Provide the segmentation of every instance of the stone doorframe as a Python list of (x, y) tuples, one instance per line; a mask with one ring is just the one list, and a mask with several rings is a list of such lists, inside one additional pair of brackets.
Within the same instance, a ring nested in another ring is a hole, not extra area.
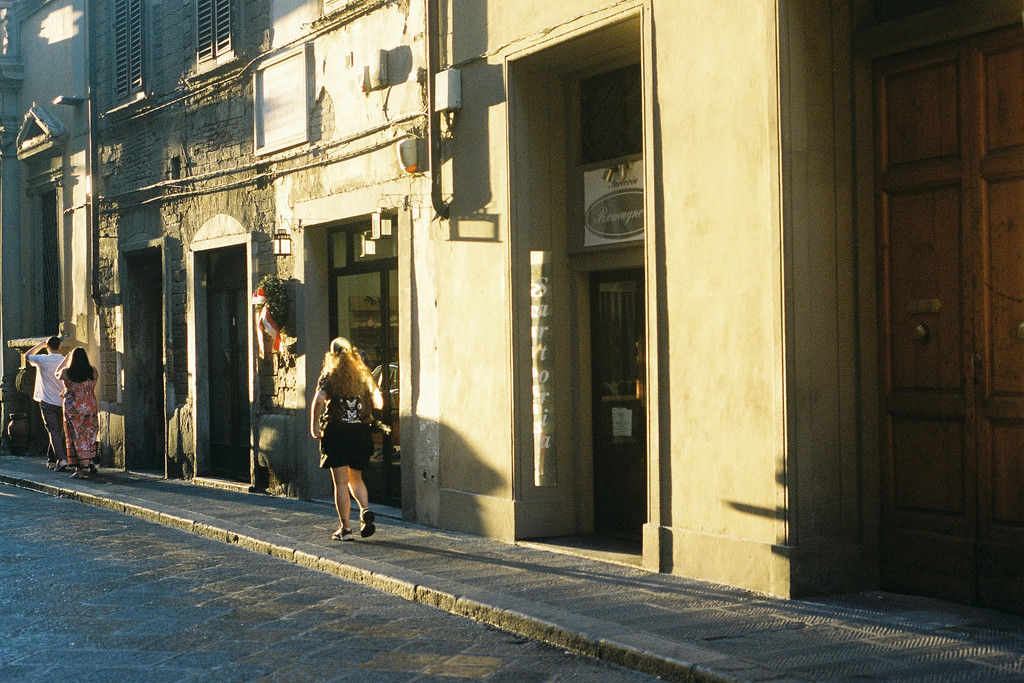
[[(217, 214), (206, 221), (191, 241), (187, 262), (187, 306), (189, 393), (192, 405), (191, 417), (194, 440), (195, 476), (202, 476), (210, 467), (209, 440), (210, 436), (208, 387), (199, 379), (208, 377), (209, 371), (205, 347), (208, 331), (205, 288), (202, 283), (201, 272), (197, 272), (197, 255), (226, 247), (244, 246), (246, 255), (247, 291), (252, 292), (255, 288), (255, 243), (250, 232), (236, 219), (225, 214)], [(252, 351), (255, 341), (253, 324), (246, 324), (248, 353), (247, 366), (250, 425), (258, 424), (254, 413), (256, 370)], [(256, 441), (250, 430), (250, 449)]]

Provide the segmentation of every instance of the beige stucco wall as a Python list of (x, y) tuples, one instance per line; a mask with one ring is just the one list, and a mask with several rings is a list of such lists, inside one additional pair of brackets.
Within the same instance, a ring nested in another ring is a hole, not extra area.
[[(509, 167), (523, 136), (505, 129), (509, 105), (498, 89), (503, 57), (515, 59), (545, 51), (615, 21), (641, 16), (637, 52), (643, 54), (646, 85), (645, 161), (648, 175), (647, 293), (651, 386), (650, 500), (650, 524), (645, 533), (645, 566), (779, 594), (788, 594), (786, 457), (787, 449), (783, 234), (777, 23), (775, 2), (694, 2), (602, 3), (519, 2), (477, 4), (478, 17), (460, 2), (449, 46), (450, 59), (463, 69), (465, 104), (454, 130), (452, 174), (457, 212), (505, 213), (520, 200), (504, 197)], [(506, 228), (500, 219), (497, 244), (453, 243), (445, 257), (478, 292), (474, 330), (457, 330), (474, 348), (493, 347), (479, 359), (487, 368), (494, 401), (452, 400), (451, 422), (470, 434), (479, 419), (490, 428), (481, 464), (500, 477), (495, 489), (502, 497), (514, 463), (509, 453), (524, 447), (503, 433), (509, 396), (498, 355), (510, 353), (506, 295), (515, 304), (516, 264), (528, 242), (519, 235), (536, 227), (518, 224)], [(442, 484), (469, 490), (474, 485), (442, 445)], [(486, 127), (486, 136), (460, 137), (460, 127)], [(522, 68), (553, 68), (554, 57)], [(558, 219), (554, 211), (535, 214), (541, 221)], [(504, 516), (486, 530), (503, 529)], [(486, 32), (469, 33), (470, 26), (486, 26)], [(505, 508), (495, 503), (491, 515)], [(444, 477), (450, 461), (452, 478)]]
[(662, 473), (670, 479), (662, 482), (663, 569), (779, 594), (788, 592), (788, 566), (774, 546), (786, 540), (786, 400), (782, 313), (783, 309), (782, 224), (776, 16), (774, 2), (658, 3), (654, 6), (656, 112), (660, 125), (660, 167), (656, 169), (663, 198), (664, 234), (664, 287), (660, 401), (670, 406), (660, 433)]
[(789, 463), (785, 480), (790, 491), (789, 538), (793, 592), (851, 591), (870, 583), (869, 572), (862, 561), (873, 540), (861, 517), (863, 484), (859, 471), (864, 453), (858, 430), (858, 322), (856, 269), (859, 254), (872, 260), (871, 253), (857, 250), (853, 219), (852, 104), (850, 74), (851, 17), (847, 3), (784, 2), (780, 14), (780, 57), (783, 148), (786, 251), (786, 314), (789, 418)]
[(440, 524), (450, 527), (507, 539), (513, 539), (511, 410), (510, 245), (507, 205), (506, 111), (502, 70), (480, 66), (463, 69), (463, 106), (451, 126), (450, 152), (453, 159), (444, 168), (452, 188), (452, 220), (442, 223), (436, 263), (436, 283), (440, 388), (439, 404)]

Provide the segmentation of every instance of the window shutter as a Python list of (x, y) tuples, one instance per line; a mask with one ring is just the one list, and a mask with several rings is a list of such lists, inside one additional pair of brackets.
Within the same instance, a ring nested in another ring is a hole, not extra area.
[(230, 15), (230, 0), (217, 0), (216, 7), (216, 50), (218, 55), (225, 53), (231, 49), (231, 34), (230, 30), (231, 26)]
[(197, 0), (197, 15), (198, 37), (197, 53), (200, 61), (216, 58), (231, 50), (231, 0)]
[(142, 0), (131, 0), (130, 31), (130, 41), (131, 67), (129, 71), (131, 92), (137, 92), (142, 89), (143, 83), (143, 19)]
[(213, 19), (213, 13), (214, 11), (213, 0), (198, 0), (197, 7), (198, 45), (197, 44), (198, 59), (203, 60), (214, 58)]
[(115, 94), (118, 99), (123, 99), (143, 88), (143, 35), (142, 0), (116, 0), (114, 22), (115, 44)]

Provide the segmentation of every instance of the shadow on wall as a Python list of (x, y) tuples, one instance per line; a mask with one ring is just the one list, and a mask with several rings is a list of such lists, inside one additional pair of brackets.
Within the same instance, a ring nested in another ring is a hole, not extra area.
[[(486, 464), (480, 453), (466, 442), (457, 430), (432, 420), (412, 418), (404, 421), (402, 436), (402, 500), (405, 519), (429, 526), (438, 526), (480, 535), (502, 537), (511, 534), (511, 518), (502, 512), (511, 510), (511, 486), (505, 475)], [(256, 432), (259, 463), (271, 471), (271, 485), (268, 492), (274, 495), (329, 501), (333, 493), (329, 473), (320, 468), (318, 443), (308, 435), (308, 412), (296, 411), (289, 414), (265, 414), (260, 416)], [(442, 481), (448, 505), (442, 508), (441, 493)], [(439, 452), (443, 454), (445, 475), (441, 475)]]
[[(327, 487), (317, 486), (316, 474), (314, 470), (318, 470), (319, 458), (316, 443), (308, 434), (308, 413), (301, 411), (289, 411), (285, 413), (263, 413), (258, 416), (254, 431), (254, 446), (259, 466), (268, 468), (270, 479), (267, 493), (290, 497), (320, 498), (330, 496), (329, 477)], [(309, 480), (313, 486), (311, 490), (302, 484)]]
[[(790, 565), (792, 596), (797, 597), (817, 595), (850, 593), (862, 589), (865, 580), (861, 575), (862, 550), (860, 542), (849, 538), (835, 537), (825, 552), (804, 552), (800, 546), (790, 546), (792, 539), (785, 541), (786, 545), (772, 544), (772, 553), (792, 561)], [(783, 506), (769, 507), (729, 501), (728, 505), (739, 512), (772, 520), (784, 521), (789, 519), (789, 511)], [(784, 487), (789, 486), (785, 470), (779, 470), (776, 475), (777, 484)], [(797, 520), (789, 520), (791, 526)]]
[[(735, 501), (728, 501), (728, 505), (735, 510), (747, 514), (778, 520), (784, 520), (787, 516), (787, 512), (785, 508), (781, 507), (772, 508), (748, 504)], [(776, 483), (781, 486), (787, 486), (786, 472), (781, 470), (776, 473)]]
[[(453, 139), (458, 140), (459, 153), (452, 165), (452, 186), (457, 189), (452, 199), (453, 212), (449, 236), (450, 240), (477, 241), (500, 241), (498, 216), (487, 211), (492, 206), (494, 198), (490, 182), (491, 140), (486, 122), (490, 108), (504, 103), (506, 99), (503, 65), (488, 65), (463, 68), (463, 93), (474, 92), (473, 97), (463, 99), (462, 111), (447, 126), (442, 124), (442, 151), (446, 149)], [(473, 127), (473, 135), (460, 134), (460, 128)]]
[[(453, 212), (448, 239), (454, 241), (500, 242), (499, 217), (486, 211), (494, 199), (490, 182), (491, 140), (487, 123), (490, 108), (506, 101), (504, 67), (499, 64), (488, 64), (474, 61), (460, 68), (462, 81), (462, 110), (454, 117), (443, 116), (441, 128), (441, 157), (450, 158), (456, 139), (459, 152), (452, 165), (452, 186), (458, 189), (451, 200)], [(438, 3), (435, 31), (441, 32), (439, 55), (451, 54), (451, 63), (459, 64), (488, 52), (488, 4), (486, 0), (457, 0), (451, 3)], [(460, 134), (460, 129), (472, 128), (472, 135)], [(436, 66), (443, 70), (450, 65), (442, 61)]]
[[(489, 537), (511, 539), (514, 533), (514, 523), (512, 519), (512, 487), (507, 475), (490, 466), (481, 452), (467, 441), (458, 430), (444, 423), (428, 422), (429, 427), (438, 430), (438, 447), (432, 454), (435, 459), (439, 459), (438, 480), (430, 489), (440, 505), (437, 525), (446, 528)], [(421, 468), (417, 468), (417, 476), (423, 477)]]

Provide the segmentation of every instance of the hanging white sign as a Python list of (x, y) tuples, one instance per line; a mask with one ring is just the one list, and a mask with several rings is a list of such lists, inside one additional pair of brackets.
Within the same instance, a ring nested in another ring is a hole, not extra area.
[(584, 246), (594, 246), (619, 243), (642, 239), (644, 228), (643, 164), (639, 160), (616, 165), (609, 168), (595, 169), (584, 173), (584, 196), (585, 216)]

